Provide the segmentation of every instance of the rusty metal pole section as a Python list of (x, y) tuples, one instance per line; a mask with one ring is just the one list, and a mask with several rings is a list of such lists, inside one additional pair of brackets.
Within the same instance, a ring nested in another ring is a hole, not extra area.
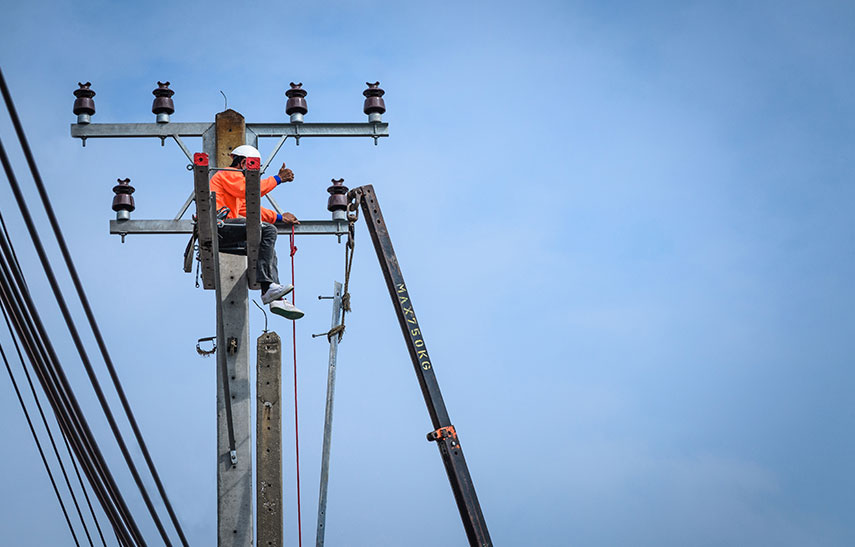
[[(226, 351), (228, 378), (218, 372), (217, 407), (217, 438), (218, 546), (223, 547), (250, 547), (253, 543), (252, 456), (251, 433), (251, 398), (249, 360), (249, 323), (248, 292), (245, 256), (219, 253), (220, 287), (219, 293), (225, 344), (216, 351)], [(216, 153), (214, 157), (219, 168), (228, 164), (230, 151), (245, 142), (245, 126), (243, 116), (231, 109), (216, 115)], [(236, 462), (232, 462), (229, 446), (228, 423), (222, 385), (224, 381), (230, 382), (231, 409), (236, 450)]]
[(487, 528), (456, 430), (450, 421), (420, 327), (415, 315), (412, 301), (409, 294), (372, 184), (353, 189), (348, 196), (361, 200), (361, 207), (399, 322), (421, 388), (434, 430), (427, 434), (428, 440), (437, 443), (470, 545), (477, 547), (493, 546)]
[(256, 428), (257, 449), (256, 460), (257, 543), (261, 547), (281, 547), (283, 540), (283, 514), (282, 439), (281, 376), (281, 340), (275, 332), (266, 332), (257, 339)]

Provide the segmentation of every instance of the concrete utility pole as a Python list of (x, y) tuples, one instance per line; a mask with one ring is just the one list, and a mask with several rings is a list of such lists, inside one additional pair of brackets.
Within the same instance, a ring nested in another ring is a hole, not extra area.
[[(377, 143), (378, 138), (388, 136), (388, 125), (381, 120), (385, 107), (379, 83), (368, 84), (362, 111), (368, 116), (368, 123), (302, 123), (308, 111), (302, 84), (292, 84), (287, 93), (286, 113), (290, 116), (290, 123), (247, 124), (239, 112), (228, 110), (217, 114), (214, 123), (172, 123), (169, 116), (175, 112), (169, 82), (158, 82), (152, 112), (157, 116), (156, 123), (110, 124), (91, 124), (91, 116), (95, 114), (94, 93), (87, 82), (75, 91), (74, 111), (79, 123), (71, 125), (71, 136), (86, 141), (94, 138), (153, 137), (174, 140), (190, 161), (196, 177), (195, 188), (173, 219), (149, 220), (130, 220), (130, 213), (134, 210), (133, 189), (127, 179), (114, 186), (116, 219), (110, 221), (110, 233), (125, 236), (131, 234), (192, 234), (194, 221), (182, 219), (193, 200), (197, 203), (200, 254), (202, 258), (204, 289), (215, 289), (218, 301), (217, 338), (218, 359), (226, 358), (225, 367), (217, 367), (217, 436), (218, 546), (248, 547), (253, 545), (252, 463), (251, 436), (251, 397), (249, 381), (249, 324), (248, 289), (254, 282), (254, 271), (248, 276), (246, 256), (216, 253), (216, 237), (206, 181), (211, 169), (228, 166), (230, 151), (243, 143), (257, 147), (260, 136), (280, 139), (259, 172), (247, 173), (248, 233), (259, 217), (250, 210), (258, 206), (258, 178), (270, 164), (286, 140), (319, 137), (371, 137)], [(259, 545), (280, 547), (282, 541), (281, 426), (281, 373), (279, 364), (273, 365), (273, 360), (281, 360), (281, 346), (276, 333), (267, 333), (258, 340), (259, 367), (265, 369), (265, 389), (259, 383), (259, 414), (271, 428), (258, 435), (259, 449), (259, 480), (270, 484), (258, 487), (259, 519)], [(333, 214), (333, 220), (301, 220), (294, 234), (347, 235), (345, 188), (337, 180), (331, 188), (328, 208)], [(203, 164), (196, 161), (182, 139), (201, 136), (203, 152), (208, 155)], [(276, 432), (273, 413), (264, 414), (268, 402), (274, 405), (279, 424)], [(248, 256), (252, 265), (253, 239), (248, 234)], [(283, 213), (277, 203), (268, 195), (274, 210)], [(290, 227), (278, 226), (280, 233), (290, 233)], [(276, 471), (278, 475), (278, 500), (276, 492)]]
[[(215, 280), (222, 329), (217, 344), (218, 353), (225, 349), (227, 369), (230, 378), (224, 378), (222, 369), (218, 367), (218, 387), (229, 381), (230, 401), (225, 399), (226, 393), (222, 387), (217, 390), (217, 446), (218, 546), (248, 546), (253, 544), (252, 465), (251, 428), (251, 397), (249, 359), (249, 311), (247, 269), (247, 259), (242, 256), (217, 252), (219, 260), (219, 280)], [(229, 152), (246, 141), (244, 117), (231, 109), (216, 115), (214, 127), (216, 136), (216, 160), (218, 166), (228, 166)], [(226, 405), (230, 405), (236, 458), (230, 452), (229, 426)]]
[(258, 545), (264, 547), (282, 547), (283, 537), (282, 506), (283, 508), (282, 459), (281, 350), (281, 340), (275, 332), (266, 332), (257, 339), (258, 368), (257, 373), (257, 409), (256, 413), (257, 463), (257, 499)]

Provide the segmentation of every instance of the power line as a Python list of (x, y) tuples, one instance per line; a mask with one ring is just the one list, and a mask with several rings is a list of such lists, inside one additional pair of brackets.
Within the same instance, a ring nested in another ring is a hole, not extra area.
[[(19, 389), (14, 377), (6, 355), (1, 344), (0, 347), (0, 353), (19, 402), (45, 468), (67, 524), (76, 546), (80, 546), (78, 539), (71, 522), (67, 511), (41, 445)], [(63, 474), (68, 484), (68, 478), (63, 468)], [(75, 499), (74, 503), (80, 515), (79, 507)], [(92, 545), (91, 538), (89, 538), (91, 546)], [(90, 537), (87, 530), (87, 537)], [(82, 514), (80, 517), (82, 523)]]
[[(43, 409), (17, 340), (14, 335), (6, 310), (0, 306), (4, 320), (23, 370), (32, 396), (60, 467), (73, 500), (77, 508), (80, 519), (90, 543), (92, 546), (92, 540), (80, 510), (60, 455)], [(66, 437), (62, 435), (65, 447), (90, 513), (102, 543), (106, 547), (104, 536), (76, 462)], [(0, 224), (2, 224), (2, 215), (0, 215)], [(26, 408), (23, 409), (26, 415)], [(8, 235), (4, 228), (4, 232)]]
[[(100, 331), (64, 239), (24, 132), (4, 77), (0, 70), (0, 88), (11, 119), (58, 244), (87, 318), (127, 417), (148, 467), (174, 526), (184, 546), (188, 546), (186, 538), (169, 500), (131, 409)], [(153, 506), (109, 407), (80, 340), (62, 295), (59, 290), (25, 203), (16, 184), (12, 184), (16, 198), (51, 285), (83, 362), (115, 437), (148, 509), (162, 537), (167, 545), (172, 545)]]
[[(40, 319), (33, 309), (32, 299), (22, 283), (23, 279), (20, 272), (11, 267), (8, 260), (11, 249), (4, 236), (0, 238), (0, 277), (0, 301), (7, 310), (20, 340), (54, 412), (63, 435), (71, 444), (93, 489), (123, 545), (133, 545), (130, 528), (135, 538), (141, 539), (138, 529), (128, 511), (103, 458), (55, 354)], [(4, 152), (0, 142), (0, 152)]]

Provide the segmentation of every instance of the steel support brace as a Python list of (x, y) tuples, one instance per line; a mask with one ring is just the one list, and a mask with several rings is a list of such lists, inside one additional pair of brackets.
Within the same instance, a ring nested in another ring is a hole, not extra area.
[(450, 421), (420, 327), (415, 315), (413, 304), (407, 290), (403, 277), (373, 186), (367, 185), (353, 189), (349, 194), (350, 199), (360, 199), (362, 211), (374, 246), (425, 401), (434, 429), (436, 440), (470, 545), (480, 547), (488, 546), (492, 544), (470, 474), (456, 433)]
[(260, 160), (256, 158), (247, 158), (247, 168), (243, 172), (245, 179), (246, 219), (247, 254), (247, 277), (250, 290), (258, 290), (260, 286), (257, 280), (257, 267), (261, 234), (261, 205), (260, 182)]

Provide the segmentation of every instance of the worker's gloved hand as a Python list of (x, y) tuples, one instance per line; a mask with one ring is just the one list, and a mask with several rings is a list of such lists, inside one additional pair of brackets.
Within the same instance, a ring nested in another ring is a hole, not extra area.
[(294, 180), (294, 174), (291, 169), (287, 169), (284, 162), (279, 170), (278, 175), (282, 182), (290, 182)]
[(291, 224), (300, 224), (299, 220), (291, 213), (289, 212), (284, 212), (286, 213), (282, 213), (282, 220), (284, 223)]

